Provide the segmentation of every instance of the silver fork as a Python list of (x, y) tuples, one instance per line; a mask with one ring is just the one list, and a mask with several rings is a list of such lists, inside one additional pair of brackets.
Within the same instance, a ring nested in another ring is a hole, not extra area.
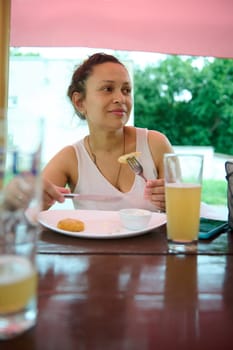
[(143, 168), (139, 161), (134, 156), (132, 157), (127, 158), (127, 162), (128, 164), (131, 168), (135, 174), (140, 176), (145, 180), (143, 181), (147, 181), (147, 180), (144, 175), (143, 172)]
[[(143, 168), (140, 162), (134, 156), (132, 157), (127, 158), (127, 162), (128, 164), (134, 172), (137, 175), (141, 176), (145, 181), (146, 182), (147, 180), (143, 173)], [(157, 208), (155, 208), (155, 212), (160, 213), (164, 212), (163, 211)], [(153, 171), (156, 178), (155, 168)]]

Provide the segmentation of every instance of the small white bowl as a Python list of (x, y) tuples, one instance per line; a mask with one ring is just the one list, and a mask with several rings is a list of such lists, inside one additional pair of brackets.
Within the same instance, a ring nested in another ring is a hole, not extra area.
[(126, 228), (132, 230), (137, 230), (141, 229), (146, 228), (151, 218), (152, 214), (149, 210), (140, 209), (134, 208), (130, 208), (128, 209), (123, 209), (119, 210), (119, 214), (122, 225)]

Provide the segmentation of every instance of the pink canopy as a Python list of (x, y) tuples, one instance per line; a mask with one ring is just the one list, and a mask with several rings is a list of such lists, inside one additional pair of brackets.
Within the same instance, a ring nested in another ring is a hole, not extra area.
[(81, 47), (104, 48), (133, 51), (144, 51), (173, 54), (180, 54), (225, 57), (233, 57), (233, 0), (95, 0), (11, 0), (11, 22), (10, 45), (16, 47), (25, 46), (38, 47)]

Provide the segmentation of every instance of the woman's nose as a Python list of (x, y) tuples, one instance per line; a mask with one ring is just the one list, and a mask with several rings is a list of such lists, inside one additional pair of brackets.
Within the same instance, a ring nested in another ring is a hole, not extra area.
[(113, 103), (123, 103), (125, 101), (125, 97), (123, 93), (122, 92), (118, 92), (117, 95), (116, 93), (113, 99)]

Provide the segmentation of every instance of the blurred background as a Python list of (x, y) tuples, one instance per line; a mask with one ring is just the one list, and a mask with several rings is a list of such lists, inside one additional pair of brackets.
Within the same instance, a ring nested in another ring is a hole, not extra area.
[(158, 53), (89, 48), (58, 48), (20, 47), (10, 48), (9, 77), (8, 119), (26, 115), (31, 119), (44, 117), (45, 125), (45, 136), (43, 152), (43, 160), (44, 164), (61, 148), (83, 137), (88, 132), (85, 121), (80, 121), (75, 114), (66, 94), (73, 71), (78, 64), (90, 55), (98, 51), (110, 53), (118, 57), (128, 68), (133, 82), (134, 106), (129, 124), (158, 130), (166, 134), (177, 151), (200, 153), (205, 154), (203, 200), (209, 204), (226, 205), (226, 198), (225, 161), (233, 156), (233, 84), (233, 60), (220, 58), (195, 56), (156, 54)]

